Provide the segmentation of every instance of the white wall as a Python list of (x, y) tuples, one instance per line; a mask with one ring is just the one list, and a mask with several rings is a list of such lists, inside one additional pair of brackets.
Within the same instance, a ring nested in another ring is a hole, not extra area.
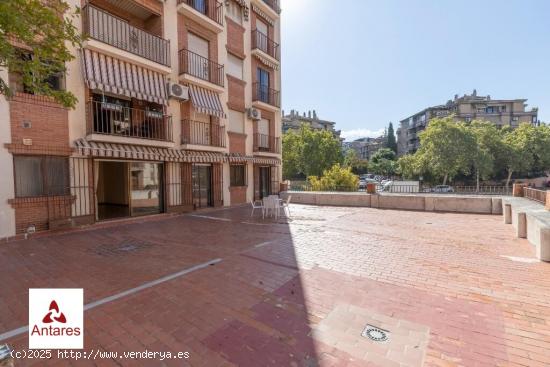
[[(9, 103), (2, 94), (0, 97), (0, 184), (0, 238), (8, 237), (15, 235), (15, 212), (7, 200), (14, 198), (14, 183), (13, 160), (12, 156), (4, 146), (5, 143), (11, 143), (11, 137)], [(8, 74), (6, 70), (0, 69), (0, 78), (7, 82), (8, 80)]]

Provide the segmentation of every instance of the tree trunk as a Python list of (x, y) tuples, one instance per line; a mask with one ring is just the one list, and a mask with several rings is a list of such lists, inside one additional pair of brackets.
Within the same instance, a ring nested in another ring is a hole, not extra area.
[(508, 190), (509, 185), (513, 172), (514, 171), (510, 169), (509, 171), (508, 169), (508, 175), (506, 183), (506, 187)]
[(448, 177), (448, 174), (445, 174), (444, 176), (443, 185), (446, 185)]
[(480, 185), (480, 175), (479, 170), (476, 170), (476, 193), (479, 193)]

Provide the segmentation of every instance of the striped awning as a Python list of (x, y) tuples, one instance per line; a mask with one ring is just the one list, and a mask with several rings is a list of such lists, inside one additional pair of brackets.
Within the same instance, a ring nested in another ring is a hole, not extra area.
[(267, 15), (264, 11), (254, 4), (252, 4), (252, 10), (270, 25), (273, 26), (275, 22)]
[(281, 160), (277, 158), (255, 156), (253, 159), (253, 163), (256, 164), (260, 164), (273, 166), (277, 166), (281, 165)]
[(268, 67), (274, 70), (279, 70), (279, 64), (271, 61), (267, 58), (263, 56), (258, 52), (254, 52), (254, 56), (263, 64)]
[(218, 93), (199, 87), (190, 84), (189, 88), (192, 103), (195, 108), (199, 112), (219, 117), (220, 118), (226, 118), (226, 116)]
[(198, 163), (220, 163), (224, 161), (225, 157), (222, 153), (214, 152), (187, 151), (167, 148), (143, 146), (129, 144), (113, 143), (90, 141), (82, 138), (75, 141), (75, 145), (78, 151), (81, 155), (101, 158), (108, 158), (129, 159), (155, 161)]
[(82, 57), (82, 65), (85, 82), (90, 89), (97, 89), (112, 93), (166, 105), (168, 104), (167, 97), (165, 76), (159, 73), (137, 65), (88, 49), (83, 49), (81, 53)]
[(230, 163), (245, 163), (252, 162), (254, 161), (254, 157), (242, 155), (243, 154), (234, 153), (230, 153), (225, 157), (227, 157), (227, 161)]

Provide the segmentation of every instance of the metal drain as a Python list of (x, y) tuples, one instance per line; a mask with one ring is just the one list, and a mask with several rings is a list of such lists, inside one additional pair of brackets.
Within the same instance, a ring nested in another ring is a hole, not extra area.
[(361, 336), (371, 339), (372, 341), (379, 342), (385, 342), (389, 340), (390, 332), (386, 330), (381, 329), (371, 325), (366, 325), (366, 327), (365, 328), (361, 334)]

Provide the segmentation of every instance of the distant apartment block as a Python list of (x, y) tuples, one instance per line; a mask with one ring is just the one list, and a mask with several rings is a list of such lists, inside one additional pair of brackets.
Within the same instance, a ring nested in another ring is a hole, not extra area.
[(315, 110), (311, 111), (301, 114), (297, 111), (291, 110), (290, 114), (285, 115), (283, 110), (282, 124), (283, 134), (290, 130), (298, 130), (304, 124), (309, 125), (312, 129), (317, 130), (327, 130), (333, 132), (334, 135), (340, 139), (341, 130), (335, 130), (335, 122), (326, 120), (319, 119)]
[(457, 121), (469, 122), (475, 119), (480, 119), (492, 122), (498, 126), (506, 126), (517, 127), (522, 123), (527, 123), (538, 124), (538, 108), (527, 109), (526, 99), (513, 99), (509, 100), (493, 99), (489, 96), (478, 96), (475, 89), (472, 94), (460, 97), (456, 94), (453, 100), (449, 100), (446, 104), (437, 106), (429, 107), (419, 112), (400, 121), (400, 126), (397, 131), (398, 143), (398, 155), (402, 155), (415, 152), (420, 146), (419, 133), (425, 129), (431, 119), (450, 115), (454, 115)]
[(68, 110), (49, 98), (29, 93), (19, 74), (0, 71), (16, 92), (13, 98), (0, 97), (0, 113), (6, 117), (0, 131), (0, 166), (4, 175), (0, 180), (0, 238), (22, 233), (128, 217), (190, 211), (203, 208), (243, 204), (278, 192), (281, 178), (280, 41), (280, 9), (278, 0), (92, 0), (85, 2), (69, 0), (69, 5), (83, 8), (74, 23), (88, 38), (79, 49), (70, 49), (77, 58), (67, 64), (67, 73), (51, 80), (52, 87), (70, 90), (78, 99), (76, 109)]
[(372, 138), (368, 137), (357, 139), (351, 142), (346, 142), (345, 145), (347, 149), (352, 149), (356, 151), (357, 157), (361, 159), (370, 160), (373, 155), (379, 150), (386, 146), (387, 139), (384, 135), (376, 138)]

